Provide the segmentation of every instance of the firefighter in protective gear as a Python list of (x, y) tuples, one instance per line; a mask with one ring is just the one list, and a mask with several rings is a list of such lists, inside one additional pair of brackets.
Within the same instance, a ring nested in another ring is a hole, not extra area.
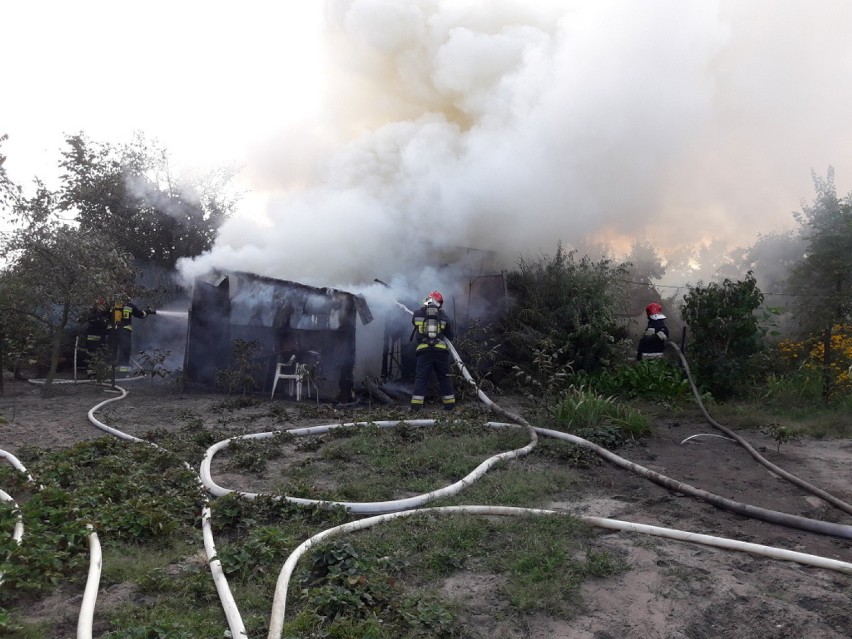
[(131, 370), (130, 363), (132, 344), (132, 317), (143, 319), (150, 315), (156, 314), (156, 311), (148, 307), (144, 310), (140, 309), (131, 301), (116, 296), (108, 322), (109, 339), (114, 340), (116, 372), (125, 375), (129, 374)]
[(417, 338), (415, 380), (411, 403), (411, 410), (416, 411), (423, 408), (429, 381), (433, 370), (437, 374), (442, 403), (444, 410), (453, 410), (455, 406), (455, 397), (451, 374), (450, 355), (444, 338), (453, 339), (453, 332), (451, 322), (442, 308), (444, 300), (440, 292), (434, 291), (427, 296), (420, 308), (413, 313), (412, 320), (414, 327), (413, 335)]
[(647, 326), (644, 334), (640, 339), (637, 352), (637, 361), (647, 358), (662, 358), (666, 343), (669, 337), (669, 330), (665, 323), (666, 316), (663, 314), (661, 305), (656, 302), (651, 302), (645, 309), (648, 320)]

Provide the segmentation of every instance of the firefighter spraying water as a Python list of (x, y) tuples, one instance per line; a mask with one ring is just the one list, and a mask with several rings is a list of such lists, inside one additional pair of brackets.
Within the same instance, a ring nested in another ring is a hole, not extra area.
[(98, 352), (107, 353), (113, 364), (113, 375), (127, 377), (131, 371), (132, 333), (132, 318), (143, 319), (157, 312), (149, 306), (142, 310), (124, 295), (116, 295), (113, 302), (109, 303), (103, 298), (99, 298), (92, 307), (87, 323), (86, 336), (86, 348), (90, 364)]
[(440, 292), (434, 291), (427, 296), (420, 308), (413, 313), (412, 318), (413, 329), (412, 336), (417, 338), (415, 380), (411, 401), (411, 410), (415, 411), (423, 409), (429, 381), (433, 370), (437, 376), (444, 410), (454, 410), (455, 400), (448, 347), (443, 338), (452, 339), (454, 335), (451, 322), (442, 308), (444, 301)]

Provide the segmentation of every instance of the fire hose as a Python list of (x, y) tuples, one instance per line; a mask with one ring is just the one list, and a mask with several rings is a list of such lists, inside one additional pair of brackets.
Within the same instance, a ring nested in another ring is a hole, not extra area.
[[(417, 515), (448, 515), (461, 514), (491, 516), (567, 516), (566, 512), (553, 510), (495, 506), (448, 506), (402, 511), (370, 517), (334, 527), (321, 532), (305, 541), (292, 552), (283, 566), (278, 578), (275, 591), (268, 639), (280, 639), (283, 629), (288, 585), (299, 559), (313, 546), (333, 536), (365, 529), (396, 518)], [(852, 564), (789, 550), (673, 529), (597, 517), (581, 516), (581, 520), (593, 526), (623, 532), (633, 532), (754, 554), (852, 574)]]
[[(88, 536), (88, 540), (90, 555), (90, 562), (88, 574), (81, 605), (77, 628), (77, 639), (91, 639), (95, 603), (100, 579), (102, 564), (102, 556), (101, 549), (97, 534), (91, 524), (87, 524), (87, 528), (90, 532)], [(16, 523), (12, 538), (19, 546), (22, 542), (24, 531), (23, 516), (14, 500), (4, 491), (0, 489), (0, 500), (14, 503), (16, 514)], [(15, 469), (26, 475), (27, 481), (31, 483), (35, 483), (32, 477), (20, 461), (13, 454), (0, 449), (0, 457), (6, 458)], [(3, 576), (0, 572), (0, 586), (3, 581)], [(39, 489), (44, 488), (40, 484)]]
[[(460, 513), (509, 516), (528, 515), (566, 515), (558, 511), (490, 506), (465, 506), (434, 508), (418, 508), (425, 502), (460, 492), (500, 461), (525, 455), (535, 446), (537, 434), (560, 438), (591, 449), (611, 461), (672, 489), (706, 499), (718, 506), (733, 509), (737, 503), (688, 486), (627, 461), (585, 440), (566, 433), (533, 427), (520, 416), (507, 411), (491, 401), (473, 380), (452, 344), (448, 341), (448, 346), (465, 379), (475, 388), (479, 398), (494, 411), (507, 417), (514, 423), (488, 423), (488, 427), (527, 427), (532, 438), (526, 447), (496, 455), (483, 462), (464, 478), (447, 487), (416, 497), (390, 502), (358, 503), (343, 503), (282, 497), (296, 503), (315, 503), (347, 507), (350, 511), (361, 514), (380, 513), (376, 516), (352, 522), (324, 531), (304, 542), (291, 554), (281, 571), (274, 596), (269, 638), (279, 639), (283, 628), (287, 584), (299, 558), (309, 548), (326, 537), (369, 527), (394, 518), (420, 513), (447, 514)], [(852, 564), (827, 558), (695, 533), (593, 517), (580, 517), (591, 525), (617, 530), (627, 530), (747, 552), (852, 574)], [(206, 504), (202, 517), (206, 554), (233, 637), (245, 637), (246, 633), (215, 552), (210, 525), (210, 510)], [(740, 504), (744, 507), (743, 514), (781, 524), (852, 539), (852, 527), (806, 519)], [(100, 571), (100, 556), (97, 538), (90, 536), (92, 559), (90, 570), (78, 632), (78, 639), (87, 639), (91, 633), (90, 613), (93, 609)], [(202, 485), (214, 496), (234, 492), (214, 484), (210, 472), (213, 456), (238, 437), (215, 444), (208, 449), (198, 474)], [(89, 419), (95, 426), (115, 436), (132, 441), (149, 443), (103, 424), (94, 417), (94, 413), (106, 404), (125, 398), (127, 392), (119, 387), (121, 395), (102, 402), (89, 411)], [(297, 435), (324, 432), (341, 424), (289, 430), (285, 432)], [(258, 433), (242, 436), (243, 440), (270, 438), (276, 433)], [(415, 420), (407, 424), (420, 427), (434, 424), (434, 420)], [(373, 422), (379, 427), (390, 428), (399, 422)], [(239, 493), (245, 497), (250, 498), (258, 496), (251, 493)], [(722, 501), (714, 502), (712, 496)]]
[[(0, 490), (0, 500), (11, 504), (15, 518), (15, 524), (13, 529), (12, 538), (18, 546), (22, 542), (24, 531), (24, 526), (23, 515), (18, 505), (12, 496), (3, 490)], [(34, 483), (34, 479), (27, 471), (23, 464), (12, 454), (4, 450), (0, 449), (0, 458), (4, 458), (14, 468), (26, 476), (27, 482)], [(0, 572), (0, 586), (3, 582), (3, 574)]]
[[(296, 503), (326, 504), (347, 507), (351, 512), (362, 513), (385, 512), (380, 515), (342, 525), (322, 532), (306, 541), (289, 556), (277, 580), (268, 639), (280, 639), (283, 630), (288, 584), (299, 558), (312, 546), (330, 536), (360, 530), (395, 518), (419, 513), (434, 514), (466, 513), (470, 514), (512, 516), (533, 515), (567, 515), (558, 511), (484, 506), (466, 506), (391, 510), (396, 507), (401, 508), (460, 491), (475, 472), (446, 489), (396, 502), (363, 503), (324, 502), (288, 497), (283, 498)], [(686, 541), (775, 558), (852, 574), (852, 564), (822, 557), (707, 535), (616, 520), (583, 516), (579, 518), (593, 526), (616, 530), (637, 532), (672, 539)], [(672, 488), (699, 497), (716, 497), (722, 501), (718, 504), (758, 518), (824, 533), (852, 538), (852, 527), (830, 524), (742, 505), (742, 510), (737, 509), (735, 503), (669, 479)], [(573, 443), (593, 446), (608, 459), (636, 471), (643, 468), (579, 438), (556, 431), (534, 428), (534, 432), (564, 439)], [(209, 449), (203, 465), (202, 478), (208, 486), (210, 466), (214, 452), (220, 450), (227, 441), (215, 445)], [(286, 432), (293, 434), (304, 434), (326, 432), (339, 424), (305, 429), (293, 429)], [(492, 427), (517, 427), (517, 424), (488, 423)], [(239, 493), (244, 497), (253, 498), (257, 494)], [(417, 420), (419, 427), (432, 420)], [(379, 427), (390, 427), (390, 422), (382, 422)], [(271, 437), (275, 433), (265, 433), (258, 436)], [(655, 473), (657, 479), (668, 479)], [(215, 490), (222, 491), (221, 487), (216, 486)]]
[[(488, 466), (488, 460), (467, 477), (446, 488), (403, 500), (371, 503), (327, 502), (289, 497), (282, 498), (297, 503), (343, 506), (353, 512), (362, 514), (386, 512), (375, 517), (346, 524), (322, 532), (305, 542), (290, 555), (279, 576), (273, 601), (273, 608), (268, 639), (280, 639), (283, 628), (288, 583), (299, 557), (313, 544), (331, 535), (358, 530), (401, 516), (425, 512), (475, 512), (479, 514), (556, 514), (556, 511), (540, 511), (482, 506), (445, 508), (410, 509), (414, 505), (459, 492), (482, 468)], [(533, 438), (527, 448), (535, 446), (535, 433), (561, 438), (591, 448), (606, 458), (673, 489), (707, 500), (715, 505), (780, 524), (852, 539), (852, 527), (818, 521), (754, 507), (734, 502), (676, 481), (625, 460), (581, 438), (555, 431), (533, 427), (521, 417), (497, 406), (476, 384), (450, 341), (446, 340), (449, 349), (464, 378), (475, 388), (479, 398), (492, 409), (507, 416), (517, 422), (512, 424), (488, 424), (492, 426), (527, 426)], [(592, 525), (622, 530), (629, 530), (749, 552), (852, 573), (852, 564), (810, 555), (805, 555), (779, 549), (693, 533), (591, 517), (581, 517)], [(202, 480), (211, 492), (232, 493), (214, 483), (210, 472), (214, 454), (227, 446), (232, 440), (225, 440), (209, 448), (202, 463), (201, 474)], [(330, 425), (303, 429), (288, 430), (292, 435), (325, 432), (340, 425)], [(397, 422), (380, 422), (379, 427), (390, 427)], [(258, 496), (252, 493), (240, 493), (243, 497), (252, 498)], [(257, 437), (272, 437), (275, 433), (262, 433)], [(425, 425), (421, 419), (415, 425)]]
[[(483, 462), (462, 480), (441, 489), (406, 499), (382, 502), (342, 502), (315, 500), (286, 496), (278, 496), (291, 503), (345, 508), (354, 514), (373, 514), (378, 516), (330, 529), (312, 538), (290, 556), (279, 577), (274, 598), (269, 639), (279, 639), (283, 630), (287, 585), (298, 558), (312, 545), (331, 535), (359, 530), (400, 516), (418, 513), (446, 513), (465, 512), (488, 515), (563, 514), (557, 511), (481, 506), (455, 507), (451, 509), (419, 507), (438, 498), (457, 494), (480, 477), (498, 461), (521, 456), (531, 451), (535, 441), (522, 448), (496, 455)], [(734, 502), (676, 481), (632, 463), (581, 438), (559, 431), (530, 427), (532, 432), (561, 439), (590, 448), (607, 459), (677, 491), (707, 500), (714, 504), (750, 516), (789, 526), (852, 539), (852, 527), (798, 517)], [(694, 533), (592, 517), (579, 517), (591, 525), (618, 530), (627, 530), (747, 552), (845, 572), (852, 574), (852, 564), (827, 558)], [(211, 469), (214, 456), (234, 441), (273, 438), (277, 432), (266, 432), (237, 437), (221, 441), (208, 448), (200, 468), (201, 481), (212, 495), (219, 496), (236, 492), (219, 486), (212, 478)], [(290, 429), (285, 432), (293, 435), (309, 435), (326, 433), (336, 428), (365, 426), (368, 422), (359, 422)], [(413, 420), (405, 423), (414, 427), (434, 426), (435, 420)], [(395, 421), (372, 422), (376, 428), (390, 428), (400, 423)], [(490, 422), (485, 426), (518, 428), (519, 424)], [(241, 498), (256, 499), (260, 494), (238, 491)]]
[[(508, 417), (516, 424), (521, 424), (541, 434), (566, 440), (592, 450), (605, 459), (668, 488), (702, 499), (718, 506), (746, 516), (801, 529), (852, 539), (852, 527), (799, 517), (739, 503), (677, 481), (626, 460), (582, 438), (557, 431), (532, 427), (524, 418), (499, 407), (480, 389), (468, 371), (453, 345), (447, 340), (449, 349), (465, 380), (475, 388), (480, 399), (493, 410)], [(684, 356), (675, 344), (667, 342), (676, 352), (680, 358), (696, 400), (703, 414), (709, 423), (742, 445), (762, 464), (783, 478), (821, 498), (825, 501), (852, 515), (852, 505), (845, 502), (774, 465), (763, 457), (740, 436), (713, 420), (704, 406)]]
[[(248, 637), (235, 600), (228, 585), (221, 563), (218, 558), (212, 533), (210, 504), (208, 494), (201, 485), (204, 498), (201, 517), (203, 538), (206, 554), (216, 590), (226, 618), (232, 638), (237, 639)], [(98, 428), (118, 438), (150, 445), (162, 450), (159, 446), (133, 436), (111, 427), (98, 420), (95, 416), (96, 412), (107, 404), (120, 400), (127, 396), (127, 390), (121, 387), (115, 387), (120, 391), (120, 395), (106, 400), (93, 407), (88, 414), (89, 421)], [(89, 613), (89, 608), (85, 608), (80, 614)], [(78, 639), (89, 639), (89, 637), (78, 635)], [(187, 468), (194, 471), (188, 463), (183, 462)], [(92, 611), (94, 607), (94, 599), (90, 603)]]
[[(201, 515), (203, 536), (208, 562), (217, 592), (229, 625), (231, 637), (238, 638), (247, 636), (237, 605), (229, 588), (220, 562), (217, 556), (210, 523), (211, 513), (209, 499), (202, 485), (202, 493), (205, 497)], [(77, 639), (91, 639), (92, 622), (100, 576), (101, 560), (100, 543), (93, 529), (89, 536), (90, 552), (90, 567), (78, 622)], [(88, 419), (94, 426), (111, 435), (123, 440), (149, 445), (162, 450), (158, 445), (136, 437), (109, 426), (96, 418), (95, 413), (108, 404), (124, 399), (128, 393), (123, 387), (100, 384), (120, 394), (99, 403), (88, 411)], [(0, 457), (5, 457), (13, 467), (25, 474), (30, 482), (34, 481), (19, 460), (10, 453), (0, 450)], [(22, 515), (18, 512), (14, 535), (19, 544), (24, 532)], [(0, 491), (0, 500), (13, 501), (11, 497), (5, 499), (6, 492)], [(135, 377), (124, 380), (129, 381), (143, 379), (143, 377)], [(31, 380), (30, 383), (39, 384), (45, 380)], [(187, 468), (194, 471), (189, 464), (183, 463)], [(99, 383), (94, 380), (85, 380), (91, 383)]]
[(768, 461), (744, 439), (737, 434), (714, 420), (710, 415), (703, 403), (699, 392), (694, 382), (686, 359), (678, 346), (670, 342), (666, 343), (676, 352), (684, 369), (694, 397), (705, 419), (715, 428), (729, 438), (734, 440), (747, 450), (752, 457), (772, 472), (809, 492), (848, 514), (852, 514), (852, 506), (827, 492), (784, 470)]

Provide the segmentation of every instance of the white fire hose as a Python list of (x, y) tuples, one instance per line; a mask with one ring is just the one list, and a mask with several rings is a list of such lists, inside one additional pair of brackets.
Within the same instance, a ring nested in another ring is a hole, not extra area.
[(78, 618), (77, 633), (77, 639), (91, 639), (95, 605), (102, 568), (102, 557), (101, 548), (98, 537), (91, 524), (86, 527), (91, 530), (89, 535), (90, 563), (87, 580), (81, 605), (81, 612)]
[[(461, 512), (495, 515), (562, 514), (557, 511), (483, 506), (419, 509), (422, 505), (437, 498), (458, 494), (498, 461), (526, 454), (534, 446), (532, 441), (526, 447), (491, 457), (460, 481), (441, 489), (406, 499), (382, 502), (334, 502), (286, 496), (274, 496), (296, 504), (336, 507), (342, 506), (357, 514), (379, 514), (368, 519), (348, 523), (320, 533), (291, 554), (279, 577), (273, 604), (269, 639), (279, 639), (283, 628), (287, 585), (298, 558), (311, 546), (328, 536), (362, 529), (401, 516), (418, 512), (456, 513)], [(574, 435), (533, 427), (533, 432), (588, 447), (615, 464), (627, 468), (678, 491), (710, 501), (716, 505), (769, 521), (852, 539), (852, 527), (793, 516), (737, 503), (673, 480), (637, 465)], [(852, 574), (852, 564), (832, 559), (695, 533), (601, 518), (580, 517), (590, 525), (617, 530), (626, 530), (746, 552), (844, 572)], [(214, 456), (234, 441), (242, 439), (269, 439), (281, 432), (296, 435), (322, 434), (341, 427), (365, 426), (368, 422), (335, 424), (247, 435), (218, 442), (208, 449), (202, 462), (200, 472), (202, 482), (213, 495), (220, 496), (234, 492), (248, 499), (257, 498), (260, 494), (231, 490), (220, 486), (212, 480), (211, 469)], [(408, 425), (422, 427), (434, 425), (436, 420), (412, 420)], [(381, 428), (391, 428), (401, 422), (383, 421), (372, 424)], [(519, 428), (518, 424), (490, 422), (485, 426)]]
[[(0, 500), (11, 504), (15, 515), (16, 519), (12, 534), (12, 539), (20, 546), (24, 532), (23, 517), (18, 505), (15, 501), (13, 497), (0, 488)], [(2, 572), (0, 572), (0, 585), (1, 587), (4, 580), (4, 576)]]
[[(823, 567), (852, 574), (852, 564), (826, 558), (694, 533), (592, 517), (581, 517), (592, 525), (619, 530), (627, 530), (736, 550)], [(277, 582), (269, 633), (266, 639), (280, 639), (283, 630), (287, 585), (297, 562), (303, 553), (315, 543), (331, 535), (357, 530), (418, 511), (400, 511), (346, 524), (322, 532), (305, 542), (288, 557)], [(449, 349), (464, 378), (475, 388), (480, 399), (493, 409), (508, 416), (520, 424), (527, 426), (531, 431), (558, 437), (602, 451), (606, 450), (580, 438), (563, 433), (533, 427), (521, 417), (504, 410), (492, 402), (478, 386), (470, 375), (452, 344), (446, 340)], [(555, 514), (556, 511), (542, 511), (483, 506), (463, 506), (444, 509), (426, 509), (431, 512), (477, 512), (481, 514)], [(813, 521), (777, 512), (779, 523), (790, 525)], [(852, 538), (852, 526), (834, 527), (823, 522), (817, 522), (827, 526), (823, 531), (830, 529), (841, 536)], [(772, 512), (754, 508), (750, 516), (765, 515)], [(625, 460), (632, 470), (652, 472)], [(687, 486), (653, 472), (656, 478), (662, 478), (681, 486)], [(695, 495), (712, 495), (693, 488)], [(725, 507), (730, 507), (736, 502), (732, 502)], [(620, 459), (607, 451), (614, 458)], [(209, 457), (212, 463), (212, 453)]]
[[(275, 496), (292, 503), (344, 507), (356, 514), (381, 514), (324, 531), (306, 541), (290, 555), (279, 576), (274, 597), (268, 639), (280, 639), (283, 629), (288, 584), (298, 560), (308, 548), (329, 536), (360, 530), (399, 517), (420, 512), (444, 514), (462, 513), (515, 516), (531, 514), (564, 515), (568, 513), (556, 511), (490, 506), (466, 506), (422, 509), (418, 507), (439, 497), (457, 494), (494, 464), (498, 458), (517, 457), (533, 446), (532, 442), (526, 447), (489, 458), (463, 479), (447, 487), (407, 499), (383, 502), (341, 502), (314, 500), (285, 496)], [(629, 531), (745, 552), (852, 574), (852, 563), (770, 547), (690, 532), (596, 517), (579, 517), (584, 521), (594, 526), (616, 530)], [(534, 432), (589, 447), (613, 462), (641, 474), (648, 473), (672, 483), (666, 485), (681, 492), (706, 499), (715, 498), (720, 506), (741, 512), (736, 503), (670, 479), (623, 459), (581, 438), (558, 431), (534, 428)], [(747, 515), (774, 522), (852, 539), (852, 527), (798, 517), (740, 504)], [(202, 463), (200, 474), (205, 487), (217, 496), (236, 492), (243, 498), (256, 498), (260, 494), (235, 491), (221, 487), (211, 479), (211, 466), (215, 453), (227, 447), (230, 442), (240, 439), (264, 439), (274, 437), (277, 432), (266, 432), (221, 441), (209, 448)], [(278, 431), (296, 435), (324, 433), (338, 427), (366, 425), (367, 421)], [(422, 427), (433, 425), (435, 420), (415, 420), (406, 424)], [(516, 424), (490, 422), (489, 427), (520, 427)], [(375, 422), (378, 427), (388, 428), (400, 422)]]
[[(465, 379), (476, 389), (478, 397), (494, 411), (509, 417), (514, 423), (488, 423), (489, 427), (527, 427), (530, 432), (530, 443), (525, 447), (495, 455), (486, 460), (464, 478), (446, 487), (408, 499), (370, 503), (322, 501), (278, 496), (297, 503), (343, 506), (357, 514), (380, 514), (323, 531), (304, 542), (290, 555), (282, 568), (274, 596), (268, 639), (281, 639), (286, 603), (287, 585), (298, 560), (309, 548), (327, 537), (370, 527), (389, 520), (418, 513), (445, 515), (464, 514), (511, 516), (532, 515), (565, 516), (561, 511), (474, 505), (423, 509), (418, 507), (437, 498), (458, 493), (502, 460), (515, 458), (527, 454), (536, 445), (537, 433), (555, 437), (590, 448), (610, 460), (656, 481), (647, 470), (577, 437), (566, 433), (533, 427), (521, 417), (503, 409), (490, 400), (471, 377), (452, 344), (447, 340), (448, 348)], [(630, 531), (746, 552), (852, 574), (852, 563), (765, 546), (683, 531), (595, 517), (579, 517), (591, 525), (614, 530)], [(205, 505), (202, 517), (205, 548), (211, 570), (233, 637), (247, 637), (246, 632), (215, 551), (210, 524), (210, 509)], [(92, 559), (78, 631), (78, 639), (89, 639), (91, 634), (91, 620), (100, 572), (99, 542), (91, 534)], [(222, 441), (209, 448), (199, 470), (199, 481), (213, 496), (235, 492), (217, 485), (212, 479), (211, 470), (213, 456), (236, 439), (265, 439), (277, 434), (270, 432), (249, 435)], [(155, 445), (107, 426), (94, 417), (95, 412), (107, 404), (124, 398), (128, 393), (120, 387), (121, 395), (102, 402), (89, 411), (88, 418), (96, 427), (122, 439)], [(819, 531), (852, 539), (852, 527), (818, 522), (828, 527)], [(297, 436), (325, 432), (343, 425), (337, 424), (284, 431)], [(778, 512), (782, 516), (778, 523), (790, 524), (815, 521)], [(434, 420), (412, 420), (406, 424), (424, 427), (434, 424)], [(679, 492), (688, 493), (686, 485), (658, 475), (668, 482), (673, 482)], [(398, 422), (372, 422), (382, 428), (394, 427)], [(693, 489), (695, 495), (706, 499), (710, 493)], [(237, 492), (242, 496), (253, 498), (258, 494)], [(749, 516), (757, 516), (754, 507), (749, 507)], [(346, 425), (356, 426), (364, 422)]]
[(796, 476), (791, 474), (768, 461), (744, 439), (734, 432), (717, 422), (710, 416), (703, 403), (699, 392), (693, 380), (688, 363), (680, 349), (670, 341), (666, 343), (676, 352), (682, 364), (695, 399), (706, 420), (714, 427), (745, 448), (753, 458), (772, 472), (811, 493), (848, 514), (852, 514), (852, 505), (836, 497)]
[[(456, 495), (482, 477), (487, 471), (500, 462), (526, 455), (534, 448), (537, 440), (534, 432), (532, 441), (522, 448), (497, 454), (485, 460), (466, 476), (454, 483), (433, 491), (409, 498), (379, 502), (338, 502), (283, 496), (286, 501), (301, 505), (326, 505), (332, 507), (343, 507), (356, 514), (375, 514), (388, 513), (417, 508), (431, 501), (444, 497)], [(206, 489), (215, 496), (221, 496), (237, 491), (239, 496), (250, 499), (258, 497), (257, 493), (230, 490), (216, 484), (211, 475), (211, 467), (214, 455), (234, 441), (271, 438), (283, 431), (246, 435), (221, 441), (208, 448), (200, 467), (201, 480)], [(283, 432), (293, 435), (308, 435), (326, 433), (338, 428), (372, 425), (381, 428), (389, 428), (397, 426), (400, 421), (380, 421), (378, 422), (357, 422), (342, 424), (333, 424), (288, 430)], [(417, 427), (431, 426), (435, 424), (435, 419), (405, 421), (407, 425)]]
[[(333, 536), (365, 529), (397, 518), (420, 514), (433, 515), (533, 516), (568, 516), (565, 512), (552, 510), (494, 506), (449, 506), (403, 511), (375, 516), (347, 523), (323, 531), (305, 541), (292, 552), (283, 566), (278, 578), (275, 591), (268, 639), (280, 639), (283, 629), (288, 585), (299, 559), (313, 546)], [(625, 532), (633, 532), (750, 553), (754, 554), (852, 574), (852, 564), (831, 559), (788, 550), (673, 529), (595, 517), (582, 516), (577, 518), (593, 526)]]
[[(205, 496), (202, 512), (202, 531), (206, 554), (213, 579), (229, 628), (232, 638), (239, 639), (247, 637), (247, 633), (236, 603), (228, 585), (220, 561), (217, 556), (210, 520), (211, 514), (209, 503), (206, 491), (201, 491)], [(163, 451), (161, 447), (118, 430), (107, 425), (97, 419), (94, 415), (99, 409), (108, 404), (126, 397), (127, 391), (123, 388), (117, 387), (121, 394), (99, 403), (89, 411), (88, 416), (89, 421), (98, 428), (121, 439), (147, 444)], [(183, 463), (187, 468), (194, 471), (189, 464)], [(78, 639), (90, 639), (78, 634)], [(94, 598), (90, 603), (93, 610), (94, 604)], [(85, 614), (90, 613), (87, 607)]]
[[(206, 497), (202, 510), (202, 530), (208, 561), (217, 591), (233, 638), (237, 639), (248, 637), (235, 601), (227, 583), (221, 563), (217, 557), (210, 521), (209, 501)], [(100, 543), (93, 529), (89, 536), (90, 554), (90, 566), (78, 621), (77, 639), (92, 639), (92, 624), (101, 571), (101, 558)], [(161, 450), (161, 447), (106, 425), (95, 417), (95, 413), (108, 404), (125, 398), (128, 393), (126, 389), (116, 386), (112, 387), (121, 394), (96, 404), (88, 413), (88, 419), (94, 426), (117, 438), (153, 446)], [(0, 450), (0, 457), (7, 457), (14, 467), (23, 473), (27, 472), (19, 460), (9, 453)], [(19, 544), (23, 533), (23, 521), (19, 513), (15, 529), (16, 539)], [(27, 473), (29, 481), (33, 481), (32, 477)], [(185, 463), (188, 469), (193, 470), (190, 465)]]
[[(19, 545), (21, 544), (25, 529), (23, 519), (23, 515), (13, 497), (3, 490), (0, 490), (0, 500), (11, 504), (15, 515), (15, 523), (12, 534), (12, 539)], [(28, 482), (35, 483), (32, 477), (27, 471), (23, 464), (10, 452), (0, 449), (0, 457), (8, 461), (11, 466), (26, 476)], [(3, 573), (0, 573), (0, 586), (3, 582)]]

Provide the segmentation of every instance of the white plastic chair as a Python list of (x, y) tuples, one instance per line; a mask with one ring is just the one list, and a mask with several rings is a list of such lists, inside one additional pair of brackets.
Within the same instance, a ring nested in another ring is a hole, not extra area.
[(304, 375), (303, 365), (296, 362), (296, 355), (294, 354), (287, 362), (279, 363), (277, 365), (272, 389), (271, 398), (274, 398), (275, 391), (279, 380), (284, 379), (289, 381), (289, 394), (293, 395), (295, 391), (297, 401), (301, 400), (301, 392), (302, 382)]

